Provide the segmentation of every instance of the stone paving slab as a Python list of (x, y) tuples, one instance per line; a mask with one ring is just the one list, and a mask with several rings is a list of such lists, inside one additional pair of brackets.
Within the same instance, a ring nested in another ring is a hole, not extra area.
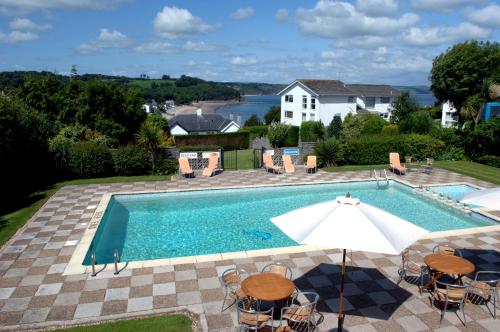
[[(280, 261), (292, 266), (294, 283), (303, 291), (314, 290), (322, 296), (318, 306), (321, 323), (317, 326), (321, 332), (335, 328), (339, 294), (338, 285), (341, 254), (339, 250), (326, 250), (231, 259), (123, 270), (117, 277), (110, 272), (104, 272), (95, 277), (85, 274), (62, 276), (63, 272), (104, 194), (111, 192), (224, 187), (258, 185), (331, 182), (370, 179), (370, 171), (331, 173), (321, 172), (309, 176), (299, 169), (296, 174), (287, 176), (267, 174), (261, 170), (226, 172), (211, 178), (184, 179), (177, 177), (169, 181), (73, 186), (67, 186), (58, 191), (12, 239), (0, 252), (0, 330), (15, 330), (87, 322), (169, 311), (189, 310), (199, 315), (202, 329), (214, 331), (234, 331), (237, 319), (234, 307), (220, 313), (224, 293), (218, 278), (225, 269), (236, 266), (243, 268), (252, 273), (259, 271), (268, 263)], [(430, 306), (429, 294), (420, 295), (416, 286), (406, 281), (397, 286), (399, 258), (371, 253), (350, 252), (346, 280), (346, 328), (351, 331), (419, 331), (435, 329), (445, 331), (500, 331), (500, 320), (494, 320), (485, 306), (466, 304), (467, 326), (465, 328), (453, 312), (448, 313), (439, 326), (439, 310)], [(421, 240), (412, 246), (413, 258), (421, 262), (437, 243), (447, 243), (463, 249), (465, 256), (476, 264), (477, 269), (500, 269), (500, 231)], [(436, 168), (432, 174), (412, 172), (405, 176), (394, 176), (415, 185), (467, 182), (475, 186), (490, 187), (495, 185)]]

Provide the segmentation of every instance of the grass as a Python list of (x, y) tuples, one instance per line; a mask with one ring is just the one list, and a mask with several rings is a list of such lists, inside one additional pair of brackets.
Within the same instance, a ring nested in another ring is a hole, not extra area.
[(86, 179), (81, 179), (62, 182), (57, 183), (46, 189), (33, 193), (20, 208), (15, 211), (0, 216), (0, 246), (7, 242), (15, 232), (25, 224), (57, 190), (67, 185), (80, 185), (106, 183), (130, 182), (145, 181), (161, 181), (170, 180), (170, 176), (165, 176), (149, 175), (147, 176), (126, 176)]
[(249, 149), (245, 150), (237, 150), (237, 165), (239, 170), (253, 169), (254, 165), (254, 150), (252, 149)]
[(322, 168), (322, 170), (330, 172), (334, 172), (353, 171), (371, 170), (375, 169), (377, 170), (387, 168), (387, 164), (381, 164), (379, 165), (353, 165), (335, 166)]
[(86, 326), (82, 326), (65, 329), (56, 330), (56, 331), (77, 332), (99, 332), (103, 331), (110, 332), (142, 332), (140, 331), (155, 332), (165, 331), (174, 332), (185, 332), (192, 331), (192, 322), (190, 318), (184, 315), (168, 315), (166, 316), (159, 316), (148, 318), (129, 320), (118, 321), (96, 325)]
[(482, 180), (496, 184), (500, 184), (500, 168), (490, 166), (468, 161), (436, 161), (434, 166), (458, 173)]

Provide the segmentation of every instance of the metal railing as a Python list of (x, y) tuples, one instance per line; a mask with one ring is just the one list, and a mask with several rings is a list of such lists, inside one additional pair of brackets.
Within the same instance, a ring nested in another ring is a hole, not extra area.
[[(384, 187), (384, 188), (389, 186), (389, 181), (386, 170), (384, 168), (382, 174), (382, 170), (380, 170), (378, 176), (375, 169), (374, 168), (371, 172), (371, 176), (375, 178), (377, 184), (377, 188), (379, 188)], [(384, 183), (381, 187), (381, 181), (384, 181), (385, 179), (385, 185)]]
[[(120, 255), (118, 249), (115, 249), (113, 256), (114, 266), (114, 275), (117, 275), (128, 266), (128, 262), (126, 262), (124, 266), (120, 269), (118, 267), (118, 263), (122, 262), (121, 261)], [(97, 276), (97, 274), (106, 269), (107, 265), (107, 263), (98, 271), (96, 271), (96, 267), (98, 264), (96, 254), (94, 250), (91, 255), (91, 272), (92, 270), (91, 276), (93, 277)]]

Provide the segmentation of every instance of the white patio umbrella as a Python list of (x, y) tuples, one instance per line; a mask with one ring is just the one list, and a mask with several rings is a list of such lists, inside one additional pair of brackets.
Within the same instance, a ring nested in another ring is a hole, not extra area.
[(464, 196), (460, 201), (468, 204), (477, 205), (491, 209), (500, 210), (500, 186), (495, 188), (482, 190), (470, 192), (464, 195)]
[(298, 243), (319, 246), (329, 248), (343, 248), (343, 255), (340, 279), (340, 293), (338, 330), (342, 331), (343, 321), (343, 299), (346, 250), (364, 251), (396, 255), (427, 233), (428, 231), (383, 210), (350, 197), (349, 193), (344, 197), (340, 196), (333, 200), (297, 209), (287, 213), (271, 219), (271, 221), (287, 235)]

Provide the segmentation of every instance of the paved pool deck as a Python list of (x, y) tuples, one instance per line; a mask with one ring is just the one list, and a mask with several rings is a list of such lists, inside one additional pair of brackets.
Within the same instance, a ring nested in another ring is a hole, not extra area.
[[(370, 179), (370, 171), (306, 174), (299, 169), (295, 175), (277, 176), (258, 170), (226, 172), (211, 178), (187, 179), (176, 177), (169, 181), (73, 186), (67, 186), (58, 191), (12, 239), (0, 252), (0, 330), (15, 330), (49, 328), (173, 312), (188, 311), (197, 316), (197, 329), (207, 331), (235, 331), (236, 313), (233, 307), (221, 314), (220, 309), (224, 293), (218, 277), (227, 268), (236, 266), (246, 269), (249, 273), (257, 272), (270, 262), (284, 262), (292, 267), (294, 283), (303, 291), (314, 290), (320, 294), (318, 331), (328, 331), (336, 328), (337, 316), (340, 251), (335, 249), (271, 254), (261, 252), (258, 256), (210, 261), (188, 261), (165, 265), (125, 269), (116, 277), (111, 271), (104, 271), (93, 277), (88, 273), (62, 275), (104, 195), (113, 192), (132, 192), (182, 189), (302, 183), (318, 183)], [(444, 331), (500, 331), (500, 319), (495, 321), (485, 307), (471, 304), (466, 304), (467, 328), (463, 325), (453, 312), (449, 312), (439, 327), (439, 310), (430, 306), (429, 294), (420, 295), (416, 286), (406, 282), (396, 285), (400, 257), (353, 251), (349, 256), (349, 266), (346, 278), (346, 315), (345, 328), (350, 331), (422, 331), (434, 329)], [(500, 231), (487, 232), (421, 240), (411, 247), (415, 260), (422, 261), (437, 243), (447, 243), (463, 249), (464, 256), (474, 262), (478, 270), (500, 270)], [(487, 188), (495, 185), (436, 168), (432, 174), (412, 172), (405, 176), (393, 176), (414, 185), (454, 183), (466, 183)]]

